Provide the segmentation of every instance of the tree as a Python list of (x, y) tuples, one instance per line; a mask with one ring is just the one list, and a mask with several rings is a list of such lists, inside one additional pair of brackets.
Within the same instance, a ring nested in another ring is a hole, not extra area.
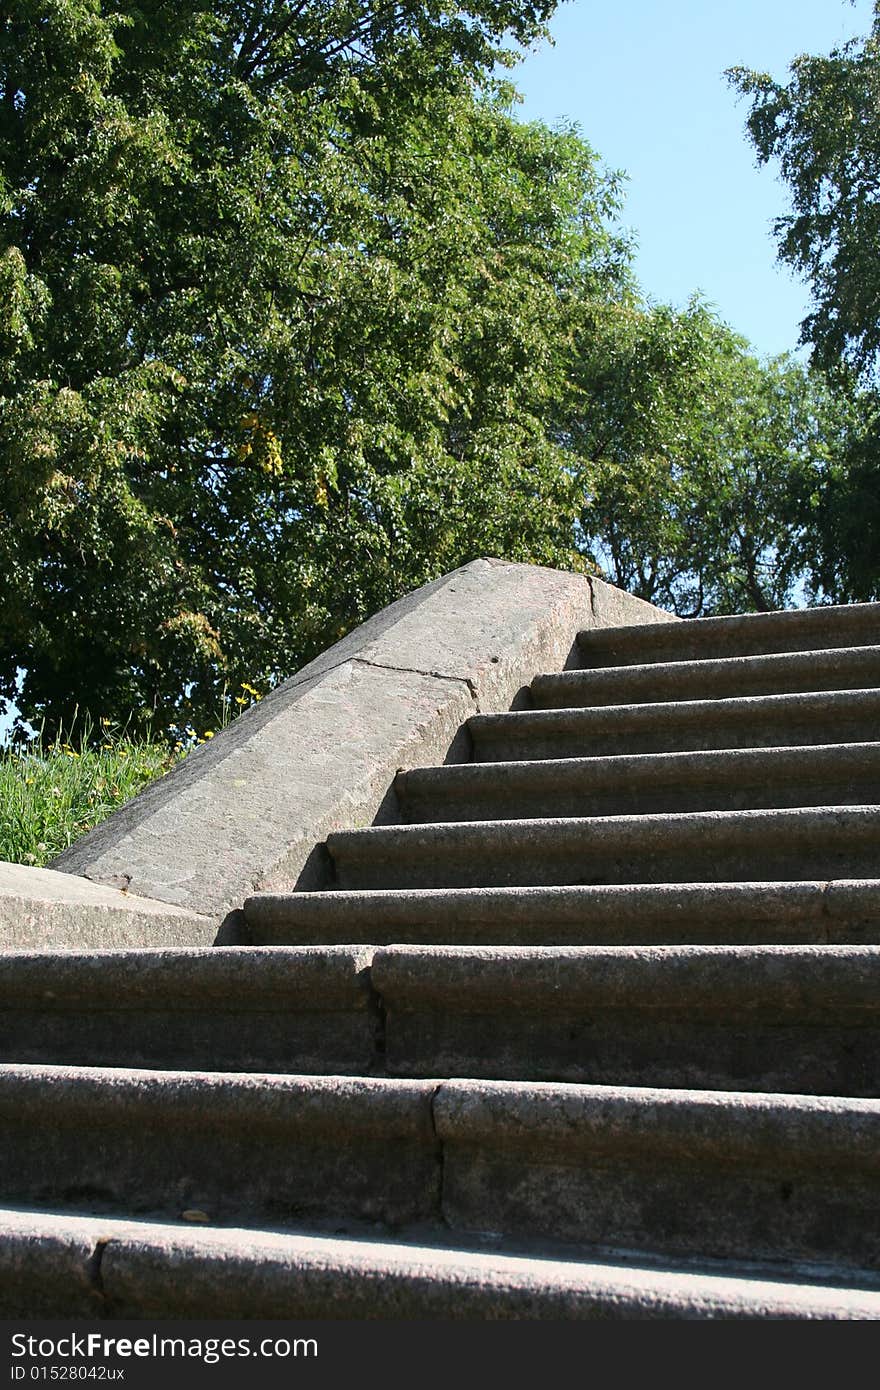
[(361, 0), (219, 0), (213, 9), (156, 0), (110, 9), (97, 0), (7, 0), (0, 23), (0, 698), (16, 695), (24, 715), (56, 729), (76, 710), (157, 730), (213, 721), (223, 685), (276, 682), (400, 593), (481, 553), (583, 570), (604, 566), (616, 583), (687, 612), (775, 604), (791, 595), (804, 520), (790, 520), (797, 478), (812, 518), (837, 484), (838, 423), (815, 381), (789, 365), (760, 369), (736, 338), (698, 304), (681, 313), (642, 303), (632, 279), (629, 244), (618, 229), (619, 185), (576, 131), (515, 121), (512, 90), (493, 76), (506, 36), (525, 43), (539, 33), (553, 0), (434, 0), (370, 7)]
[(587, 504), (580, 518), (583, 550), (618, 586), (687, 616), (769, 609), (792, 603), (801, 584), (812, 584), (811, 548), (807, 541), (820, 502), (844, 455), (854, 427), (852, 404), (816, 373), (785, 357), (762, 363), (747, 351), (747, 344), (696, 299), (683, 311), (633, 302), (591, 312), (581, 337), (578, 387), (568, 442), (581, 458)]
[(731, 83), (752, 99), (747, 128), (761, 163), (776, 159), (792, 198), (792, 211), (775, 222), (780, 258), (809, 281), (814, 305), (802, 325), (801, 340), (812, 348), (813, 361), (833, 375), (837, 392), (851, 404), (846, 451), (826, 473), (819, 488), (813, 492), (805, 524), (811, 544), (811, 592), (841, 602), (880, 597), (880, 289), (880, 5), (876, 5), (871, 35), (821, 56), (801, 56), (792, 63), (788, 83), (777, 83), (768, 75), (740, 68), (730, 70)]
[(802, 341), (812, 345), (817, 361), (829, 368), (844, 360), (869, 377), (876, 374), (880, 335), (880, 135), (880, 5), (872, 33), (863, 42), (853, 41), (827, 56), (801, 56), (792, 63), (789, 83), (776, 83), (769, 75), (740, 68), (731, 69), (728, 76), (738, 90), (752, 99), (747, 128), (761, 164), (776, 159), (792, 198), (792, 212), (776, 221), (780, 258), (810, 281), (815, 306), (802, 325)]
[(553, 564), (572, 563), (573, 476), (565, 454), (543, 423), (565, 377), (568, 309), (575, 295), (614, 295), (626, 278), (624, 243), (609, 230), (617, 189), (576, 134), (520, 125), (509, 114), (511, 94), (488, 77), (504, 34), (526, 42), (538, 32), (550, 4), (508, 0), (378, 6), (245, 0), (211, 10), (156, 1), (111, 12), (94, 0), (12, 0), (0, 20), (0, 565), (0, 693), (11, 697), (19, 668), (27, 669), (20, 707), (54, 727), (78, 706), (94, 717), (152, 719), (155, 728), (210, 718), (224, 682), (274, 680), (296, 668), (361, 618), (421, 580), (486, 550)]

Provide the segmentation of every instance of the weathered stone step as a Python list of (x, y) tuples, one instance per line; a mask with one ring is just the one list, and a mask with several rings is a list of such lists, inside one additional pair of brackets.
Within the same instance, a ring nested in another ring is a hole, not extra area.
[(732, 657), (836, 647), (872, 645), (880, 641), (880, 603), (868, 603), (698, 619), (660, 625), (627, 626), (584, 631), (578, 634), (578, 644), (585, 666), (613, 666), (650, 661), (679, 661), (699, 658)]
[(0, 1066), (0, 1192), (5, 1203), (171, 1218), (195, 1210), (216, 1223), (235, 1221), (248, 1226), (358, 1220), (401, 1226), (418, 1224), (659, 1253), (745, 1259), (824, 1261), (837, 1266), (880, 1269), (880, 1101), (754, 1093), (468, 1080), (426, 1081), (331, 1077), (299, 1077)]
[(880, 862), (880, 807), (836, 807), (793, 810), (720, 811), (679, 814), (488, 821), (378, 827), (331, 834), (326, 842), (334, 862), (338, 886), (345, 889), (661, 883), (798, 880), (819, 875), (826, 879), (873, 877)]
[(880, 1100), (753, 1093), (467, 1080), (444, 1082), (434, 1100), (434, 1122), (443, 1153), (443, 1212), (450, 1227), (593, 1243), (604, 1246), (739, 1259), (798, 1259), (878, 1268), (880, 1255)]
[(536, 676), (529, 685), (532, 704), (538, 708), (583, 707), (696, 700), (872, 688), (880, 687), (880, 645), (823, 649), (780, 654), (646, 664), (634, 664), (590, 670), (572, 670)]
[[(0, 958), (0, 1057), (11, 1062), (121, 1067), (362, 1074), (480, 1076), (658, 1085), (692, 1085), (873, 1095), (880, 1089), (880, 953), (875, 946), (753, 947), (415, 947), (395, 944), (389, 948), (237, 948), (235, 969), (213, 971), (214, 989), (225, 979), (235, 997), (224, 1001), (200, 980), (193, 951), (161, 952), (98, 953), (96, 958), (15, 952)], [(213, 998), (218, 1010), (217, 1025), (203, 1026)], [(276, 970), (267, 972), (265, 958), (275, 956)]]
[(846, 1284), (829, 1282), (829, 1272), (803, 1268), (677, 1264), (643, 1259), (572, 1259), (570, 1251), (521, 1243), (512, 1249), (495, 1242), (442, 1242), (423, 1233), (406, 1241), (380, 1240), (362, 1233), (350, 1236), (207, 1227), (35, 1211), (0, 1210), (0, 1316), (8, 1319), (36, 1317), (302, 1319), (668, 1319), (880, 1319), (880, 1288), (870, 1271), (849, 1271)]
[(340, 945), (323, 947), (312, 946), (58, 952), (0, 952), (0, 1061), (64, 1063), (77, 1065), (255, 1071), (371, 1073), (382, 1068), (380, 1016), (369, 982), (370, 949)]
[(490, 762), (707, 750), (874, 741), (880, 729), (880, 688), (870, 689), (663, 703), (517, 711), (503, 714), (472, 716), (468, 722), (475, 762)]
[(796, 747), (670, 753), (496, 763), (458, 764), (398, 773), (394, 788), (405, 819), (412, 823), (567, 816), (571, 817), (629, 815), (643, 813), (759, 809), (880, 804), (880, 742)]
[(186, 1209), (204, 1212), (211, 1221), (251, 1224), (306, 1222), (344, 1216), (394, 1225), (437, 1218), (441, 1160), (431, 1117), (435, 1082), (361, 1077), (223, 1073), (64, 1066), (2, 1065), (0, 1069), (0, 1201), (54, 1207), (95, 1207), (136, 1216), (144, 1213), (177, 1219)]
[(303, 944), (317, 941), (481, 945), (629, 945), (664, 943), (880, 943), (880, 880), (832, 882), (698, 883), (639, 885), (374, 890), (254, 895), (243, 904), (249, 933), (255, 942)]
[(770, 946), (552, 948), (394, 946), (375, 951), (372, 981), (382, 1000), (386, 1023), (386, 1062), (390, 1075), (439, 1075), (638, 1086), (767, 1091), (877, 1097), (880, 1093), (880, 947)]

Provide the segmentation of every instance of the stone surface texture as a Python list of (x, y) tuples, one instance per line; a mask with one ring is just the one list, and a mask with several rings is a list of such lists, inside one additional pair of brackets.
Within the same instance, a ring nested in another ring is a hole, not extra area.
[(277, 1319), (348, 1318), (750, 1319), (759, 1318), (842, 1320), (880, 1319), (880, 1292), (875, 1288), (828, 1288), (779, 1270), (762, 1276), (749, 1269), (694, 1269), (665, 1262), (646, 1267), (611, 1259), (573, 1262), (563, 1251), (446, 1246), (435, 1233), (418, 1232), (404, 1243), (362, 1235), (346, 1239), (327, 1235), (232, 1228), (202, 1229), (179, 1224), (7, 1210), (0, 1215), (5, 1240), (0, 1245), (0, 1300), (8, 1317), (113, 1317)]
[[(105, 870), (152, 863), (161, 892), (208, 892), (215, 919), (232, 903), (250, 943), (105, 951), (8, 951), (0, 960), (0, 1299), (2, 1312), (86, 1317), (877, 1318), (880, 1314), (880, 769), (880, 605), (680, 623), (630, 623), (628, 601), (571, 576), (471, 565), (381, 615), (283, 688), (218, 750), (211, 748), (90, 843)], [(244, 775), (262, 786), (235, 805), (225, 779)], [(625, 627), (571, 626), (588, 592), (590, 621), (610, 617)]]
[(589, 627), (676, 621), (669, 615), (594, 578), (481, 558), (392, 604), (307, 666), (53, 862), (55, 869), (222, 919), (254, 891), (321, 884), (325, 862), (315, 848), (330, 832), (396, 818), (392, 784), (397, 770), (469, 758), (469, 742), (458, 735), (469, 714), (508, 710), (537, 672), (562, 669), (577, 657), (577, 632)]
[(0, 951), (11, 948), (56, 948), (124, 947), (149, 942), (154, 945), (210, 945), (217, 933), (216, 921), (205, 914), (52, 870), (0, 862)]

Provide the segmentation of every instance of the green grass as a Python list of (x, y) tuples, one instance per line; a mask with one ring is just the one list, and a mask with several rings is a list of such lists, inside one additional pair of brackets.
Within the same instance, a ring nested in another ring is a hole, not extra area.
[(195, 747), (206, 742), (264, 696), (252, 685), (244, 681), (235, 693), (224, 687), (219, 699), (214, 726), (199, 735), (191, 725), (178, 732), (176, 743), (131, 738), (126, 728), (101, 719), (100, 728), (75, 717), (72, 726), (51, 742), (39, 735), (23, 748), (0, 747), (0, 860), (42, 867), (176, 764)]
[(0, 749), (0, 860), (43, 867), (85, 832), (97, 825), (152, 781), (166, 773), (188, 751), (188, 747), (132, 740), (124, 730), (102, 725), (100, 743), (89, 739), (89, 729), (83, 729), (75, 740), (72, 730), (49, 744), (38, 737), (24, 750)]

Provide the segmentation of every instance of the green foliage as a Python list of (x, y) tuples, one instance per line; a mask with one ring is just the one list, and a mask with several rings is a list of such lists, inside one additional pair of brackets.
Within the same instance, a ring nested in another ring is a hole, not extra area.
[(803, 491), (801, 516), (804, 520), (803, 552), (809, 563), (809, 595), (840, 603), (871, 601), (880, 598), (880, 405), (874, 392), (860, 392), (851, 400), (848, 423), (838, 451), (811, 489)]
[(747, 128), (761, 163), (776, 160), (791, 195), (792, 211), (775, 222), (780, 258), (809, 281), (814, 306), (802, 325), (802, 341), (812, 347), (813, 361), (833, 375), (837, 397), (846, 403), (842, 434), (831, 428), (838, 445), (821, 478), (806, 491), (802, 519), (810, 556), (810, 592), (840, 602), (880, 598), (880, 254), (880, 5), (876, 5), (872, 34), (823, 56), (799, 56), (792, 64), (787, 84), (775, 82), (768, 75), (740, 68), (730, 70), (730, 81), (752, 101)]
[[(722, 611), (787, 602), (803, 569), (804, 537), (831, 520), (847, 474), (842, 442), (867, 450), (867, 417), (792, 363), (761, 364), (698, 303), (681, 312), (642, 303), (631, 279), (629, 244), (618, 230), (619, 184), (575, 131), (515, 121), (512, 89), (492, 77), (506, 41), (531, 42), (540, 32), (553, 0), (434, 0), (386, 8), (343, 0), (243, 0), (210, 9), (155, 0), (110, 10), (99, 0), (8, 0), (0, 21), (0, 691), (53, 738), (76, 708), (153, 736), (211, 723), (223, 688), (273, 684), (399, 594), (480, 554), (607, 572), (617, 584), (686, 612)], [(825, 564), (816, 591), (849, 581)]]
[(130, 720), (122, 727), (105, 715), (95, 728), (88, 713), (82, 718), (76, 710), (70, 725), (49, 738), (44, 728), (26, 742), (19, 740), (0, 747), (0, 860), (42, 866), (132, 798), (149, 783), (162, 776), (198, 745), (203, 744), (263, 697), (250, 682), (242, 682), (235, 693), (224, 688), (211, 721), (214, 727), (197, 730), (190, 725), (174, 731), (177, 738), (140, 738), (132, 733)]
[(153, 4), (111, 12), (85, 0), (15, 0), (0, 19), (0, 264), (4, 287), (0, 348), (0, 691), (11, 698), (19, 668), (28, 672), (18, 704), (53, 729), (77, 706), (158, 729), (207, 715), (223, 683), (287, 674), (360, 619), (421, 580), (486, 551), (558, 565), (572, 562), (573, 473), (543, 422), (564, 388), (572, 297), (614, 296), (626, 279), (626, 245), (608, 231), (617, 189), (576, 134), (517, 124), (508, 111), (512, 93), (486, 78), (504, 33), (526, 42), (538, 32), (548, 6), (496, 0), (375, 9), (310, 0), (296, 7), (260, 0), (211, 11)]
[(802, 326), (803, 341), (813, 346), (817, 361), (832, 369), (843, 359), (870, 376), (875, 372), (880, 344), (880, 261), (877, 254), (880, 226), (880, 19), (876, 18), (873, 33), (862, 42), (853, 41), (827, 56), (800, 56), (792, 63), (789, 83), (778, 83), (766, 74), (742, 68), (730, 69), (729, 78), (739, 91), (752, 99), (747, 129), (761, 163), (776, 159), (792, 199), (792, 212), (776, 221), (780, 258), (810, 281), (815, 307)]
[(50, 740), (39, 738), (26, 749), (0, 749), (0, 860), (43, 866), (81, 835), (98, 824), (150, 782), (165, 773), (185, 753), (183, 746), (171, 751), (166, 741), (151, 743), (132, 738), (129, 733), (102, 720), (98, 730), (92, 731), (88, 723)]
[(805, 543), (809, 521), (855, 426), (848, 398), (832, 390), (822, 376), (782, 357), (763, 364), (749, 354), (746, 344), (696, 299), (683, 311), (627, 303), (588, 317), (583, 327), (578, 383), (583, 404), (571, 427), (571, 444), (582, 458), (587, 503), (580, 520), (584, 551), (618, 586), (688, 616), (767, 609), (792, 603), (799, 583), (810, 583), (811, 553)]

